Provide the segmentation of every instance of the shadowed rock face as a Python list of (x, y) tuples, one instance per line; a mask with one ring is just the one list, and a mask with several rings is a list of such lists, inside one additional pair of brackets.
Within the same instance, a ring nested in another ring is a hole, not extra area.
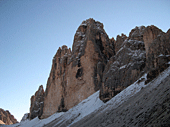
[(67, 46), (63, 46), (62, 48), (59, 48), (56, 54), (53, 59), (52, 67), (49, 78), (47, 83), (47, 87), (45, 93), (44, 103), (43, 114), (41, 118), (45, 118), (49, 116), (58, 111), (58, 112), (62, 111), (66, 111), (76, 105), (83, 100), (98, 90), (99, 90), (102, 84), (102, 75), (106, 64), (110, 57), (114, 55), (114, 44), (108, 37), (103, 28), (103, 24), (92, 19), (87, 20), (82, 22), (82, 23), (77, 30), (74, 39), (72, 50), (67, 48)]
[(152, 25), (152, 26), (145, 27), (143, 26), (132, 29), (128, 38), (124, 35), (120, 36), (117, 36), (117, 40), (115, 42), (115, 49), (116, 53), (110, 60), (107, 64), (103, 73), (102, 86), (100, 90), (100, 99), (104, 101), (105, 102), (109, 100), (118, 93), (122, 91), (125, 88), (134, 82), (145, 73), (148, 72), (148, 79), (146, 83), (152, 80), (153, 79), (169, 66), (168, 62), (170, 61), (170, 38), (169, 34), (170, 32), (165, 33), (161, 30), (156, 27)]
[[(110, 60), (107, 64), (103, 73), (102, 86), (100, 92), (100, 99), (104, 101), (105, 102), (109, 100), (118, 93), (138, 79), (143, 73), (142, 72), (145, 67), (146, 57), (145, 46), (143, 41), (137, 40), (131, 38), (127, 38), (126, 40), (123, 39), (124, 37), (123, 35), (121, 39), (121, 36), (118, 36), (119, 40), (123, 40), (124, 40), (121, 45), (119, 49), (116, 53)], [(119, 44), (119, 41), (115, 41), (118, 42)]]
[(39, 117), (42, 115), (44, 103), (44, 90), (42, 84), (36, 92), (35, 95), (34, 94), (31, 98), (31, 102), (30, 113), (28, 116), (31, 120), (32, 119), (38, 116)]
[(8, 125), (18, 123), (18, 121), (13, 117), (15, 116), (11, 115), (11, 114), (7, 109), (6, 111), (1, 108), (0, 109), (0, 124), (4, 124)]

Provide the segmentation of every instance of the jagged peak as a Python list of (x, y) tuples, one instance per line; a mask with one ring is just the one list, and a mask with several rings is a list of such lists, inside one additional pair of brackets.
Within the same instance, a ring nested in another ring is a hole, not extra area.
[(166, 33), (170, 33), (170, 29), (168, 29)]
[(9, 111), (10, 110), (5, 110), (1, 108), (0, 109), (0, 124), (4, 124), (3, 123), (7, 125), (18, 123), (18, 122), (14, 117)]
[(69, 48), (65, 45), (64, 45), (60, 47), (59, 47), (53, 59), (53, 60), (57, 57), (61, 57), (65, 55), (69, 55), (70, 54), (71, 56), (72, 50), (71, 52), (71, 48)]
[(136, 26), (134, 29), (133, 28), (129, 34), (129, 38), (134, 39), (141, 37), (142, 37), (143, 34), (146, 27), (144, 26)]
[(103, 25), (104, 24), (98, 21), (96, 21), (92, 18), (90, 18), (88, 19), (83, 21), (80, 26), (86, 26), (92, 24), (100, 24), (102, 27)]
[(38, 89), (35, 94), (35, 97), (38, 93), (39, 95), (42, 91), (44, 94), (44, 90), (43, 85), (40, 85)]
[(120, 38), (125, 39), (128, 37), (124, 34), (122, 32), (121, 35), (117, 35), (116, 37), (116, 41)]

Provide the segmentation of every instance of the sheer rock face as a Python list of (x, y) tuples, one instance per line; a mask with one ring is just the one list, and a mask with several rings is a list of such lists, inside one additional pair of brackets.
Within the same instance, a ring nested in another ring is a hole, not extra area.
[[(85, 99), (98, 90), (100, 90), (100, 99), (105, 102), (107, 101), (127, 87), (141, 77), (144, 73), (148, 73), (148, 80), (146, 83), (153, 79), (158, 74), (169, 66), (168, 62), (170, 61), (170, 30), (166, 33), (154, 26), (150, 26), (146, 27), (145, 26), (137, 27), (131, 30), (129, 37), (123, 34), (121, 36), (117, 36), (116, 41), (114, 38), (110, 39), (106, 33), (103, 28), (103, 24), (92, 19), (87, 20), (82, 22), (82, 24), (78, 28), (75, 34), (72, 49), (68, 49), (65, 45), (59, 48), (53, 59), (51, 71), (48, 79), (46, 89), (42, 100), (39, 102), (37, 108), (34, 103), (36, 99), (36, 96), (33, 96), (31, 100), (30, 117), (33, 118), (37, 116), (42, 118), (46, 118), (56, 112), (66, 111), (76, 105), (80, 102)], [(43, 105), (39, 105), (41, 102)]]
[(154, 26), (150, 26), (146, 27), (143, 26), (132, 29), (127, 39), (125, 36), (118, 36), (115, 43), (115, 47), (116, 55), (112, 57), (106, 66), (103, 75), (102, 86), (100, 92), (100, 99), (104, 101), (105, 102), (109, 100), (118, 93), (122, 91), (125, 88), (134, 82), (146, 72), (148, 72), (148, 80), (146, 83), (148, 82), (157, 76), (161, 72), (169, 66), (169, 64), (167, 64), (170, 60), (170, 30), (166, 33)]
[(13, 117), (15, 116), (11, 115), (11, 114), (7, 109), (6, 111), (1, 108), (0, 109), (0, 124), (4, 124), (8, 125), (18, 123), (18, 121)]
[(144, 42), (142, 41), (137, 40), (129, 38), (122, 43), (121, 48), (117, 51), (115, 56), (112, 57), (106, 66), (105, 71), (104, 69), (103, 75), (102, 86), (100, 92), (100, 99), (104, 101), (105, 102), (109, 100), (118, 93), (120, 92), (129, 85), (133, 83), (135, 81), (140, 77), (142, 72), (145, 67), (146, 55)]
[(44, 90), (42, 84), (36, 92), (35, 95), (34, 94), (31, 98), (31, 101), (30, 114), (27, 114), (30, 119), (32, 119), (38, 116), (39, 117), (42, 115), (44, 103), (44, 93), (45, 95)]
[(73, 44), (72, 51), (65, 46), (59, 49), (54, 57), (51, 72), (47, 84), (45, 95), (44, 103), (43, 114), (41, 118), (45, 118), (49, 116), (58, 111), (66, 111), (68, 110), (98, 90), (99, 90), (102, 84), (102, 75), (106, 64), (110, 57), (114, 55), (114, 45), (113, 41), (109, 39), (103, 28), (103, 23), (97, 22), (92, 19), (87, 20), (82, 22), (82, 23), (77, 30), (75, 35)]

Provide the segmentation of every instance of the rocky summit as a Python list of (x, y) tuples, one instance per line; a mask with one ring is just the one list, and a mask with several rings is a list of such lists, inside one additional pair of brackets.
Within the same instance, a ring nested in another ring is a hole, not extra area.
[[(123, 90), (143, 76), (145, 74), (147, 74), (145, 84), (151, 81), (167, 68), (169, 67), (170, 62), (170, 29), (165, 33), (160, 29), (153, 25), (149, 26), (142, 26), (133, 28), (127, 37), (125, 34), (118, 35), (116, 39), (112, 38), (110, 40), (104, 29), (103, 24), (91, 18), (87, 20), (82, 22), (78, 28), (75, 34), (73, 43), (72, 50), (64, 45), (58, 49), (52, 61), (52, 66), (50, 74), (46, 86), (45, 93), (41, 85), (35, 95), (31, 97), (31, 103), (30, 112), (26, 117), (32, 119), (38, 116), (40, 119), (46, 118), (57, 112), (66, 112), (70, 109), (75, 106), (94, 93), (99, 90), (99, 98), (104, 102), (108, 101)], [(140, 83), (144, 79), (140, 79)]]
[(0, 108), (0, 125), (3, 124), (8, 125), (18, 123), (18, 121), (13, 117), (15, 116), (11, 115), (11, 113), (7, 110), (5, 111), (4, 109)]
[(29, 118), (32, 119), (38, 116), (40, 118), (43, 112), (44, 101), (44, 97), (45, 93), (42, 84), (36, 92), (35, 95), (34, 94), (31, 98), (31, 102), (30, 113), (28, 115)]
[(121, 36), (117, 36), (116, 41), (114, 41), (116, 51), (114, 56), (112, 56), (110, 60), (107, 64), (103, 73), (102, 84), (102, 86), (100, 90), (100, 96), (101, 100), (105, 101), (105, 102), (109, 100), (118, 93), (141, 77), (144, 73), (148, 72), (148, 81), (150, 77), (152, 79), (159, 75), (158, 74), (164, 70), (169, 66), (168, 62), (170, 61), (170, 30), (166, 33), (159, 29), (155, 26), (152, 25), (147, 27), (143, 26), (132, 29), (128, 37), (122, 34)]
[(101, 88), (102, 82), (102, 75), (105, 67), (110, 57), (114, 55), (114, 45), (106, 33), (103, 28), (103, 24), (92, 19), (87, 20), (82, 22), (82, 23), (77, 30), (74, 39), (72, 50), (67, 48), (65, 45), (58, 49), (56, 54), (53, 59), (52, 69), (51, 70), (50, 75), (48, 79), (46, 88), (45, 92), (44, 103), (43, 113), (41, 118), (45, 118), (53, 114), (58, 111), (59, 112), (68, 110)]

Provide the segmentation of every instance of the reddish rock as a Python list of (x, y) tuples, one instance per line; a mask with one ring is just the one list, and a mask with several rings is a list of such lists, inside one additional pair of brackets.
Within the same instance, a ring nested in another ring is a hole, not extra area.
[(152, 25), (147, 27), (146, 27), (143, 34), (143, 40), (145, 44), (146, 54), (147, 58), (148, 57), (149, 49), (150, 45), (151, 45), (155, 38), (158, 38), (156, 37), (162, 33), (162, 32), (163, 31), (158, 28)]
[[(144, 27), (146, 26), (136, 27), (130, 31), (129, 37), (123, 34), (121, 36), (117, 36), (116, 41), (114, 38), (110, 39), (103, 28), (103, 24), (92, 19), (87, 20), (82, 22), (82, 24), (78, 28), (75, 34), (73, 43), (72, 50), (65, 45), (59, 48), (53, 59), (51, 71), (48, 79), (46, 89), (44, 95), (42, 92), (42, 97), (41, 101), (36, 101), (36, 98), (39, 98), (38, 94), (32, 97), (31, 102), (30, 115), (31, 119), (37, 116), (42, 118), (46, 118), (56, 112), (66, 111), (76, 105), (80, 102), (85, 99), (98, 90), (100, 90), (100, 99), (105, 102), (109, 100), (118, 93), (141, 77), (144, 73), (148, 73), (148, 81), (152, 80), (154, 77), (164, 69), (169, 66), (168, 62), (170, 61), (170, 30), (165, 33), (161, 30), (154, 26), (152, 26)], [(38, 102), (38, 106), (37, 106), (35, 102)], [(41, 106), (40, 104), (44, 104)]]
[(103, 28), (103, 24), (92, 19), (87, 20), (82, 22), (82, 23), (77, 30), (75, 35), (73, 44), (72, 51), (65, 46), (61, 48), (59, 48), (56, 54), (53, 59), (52, 67), (49, 78), (47, 84), (46, 92), (44, 101), (44, 105), (42, 118), (45, 118), (49, 116), (58, 111), (66, 111), (68, 110), (98, 90), (99, 90), (102, 84), (102, 75), (105, 66), (107, 62), (114, 53), (114, 45), (105, 32)]
[(14, 116), (12, 115), (11, 114), (7, 109), (6, 111), (1, 108), (0, 109), (0, 124), (4, 124), (9, 125), (14, 124), (19, 122), (14, 118)]

